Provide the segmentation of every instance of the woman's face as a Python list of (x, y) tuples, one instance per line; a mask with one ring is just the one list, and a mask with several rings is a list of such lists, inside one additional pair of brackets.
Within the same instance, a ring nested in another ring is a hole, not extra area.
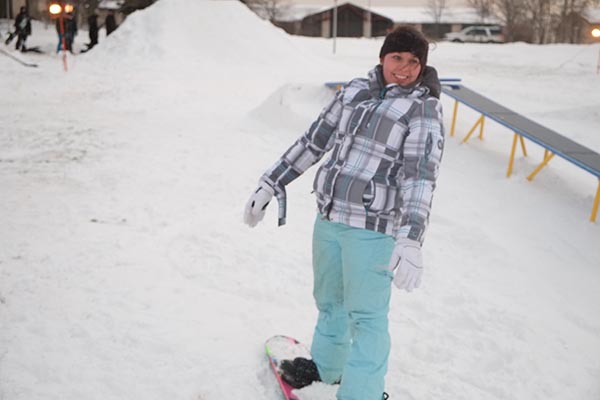
[(422, 67), (418, 58), (410, 52), (393, 52), (385, 55), (380, 61), (383, 68), (383, 76), (386, 84), (390, 84), (394, 83), (403, 86), (408, 86), (414, 83), (419, 76)]

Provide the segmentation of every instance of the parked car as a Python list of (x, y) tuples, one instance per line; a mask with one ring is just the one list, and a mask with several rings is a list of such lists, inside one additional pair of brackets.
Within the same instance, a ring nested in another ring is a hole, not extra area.
[(458, 32), (445, 33), (445, 39), (449, 41), (462, 43), (465, 42), (488, 43), (504, 43), (504, 36), (502, 32), (502, 28), (498, 26), (470, 26)]

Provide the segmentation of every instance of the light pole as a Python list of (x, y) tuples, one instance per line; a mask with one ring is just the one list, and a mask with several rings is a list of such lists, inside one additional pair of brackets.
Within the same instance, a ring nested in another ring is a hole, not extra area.
[(337, 10), (338, 12), (337, 5), (337, 0), (334, 0), (333, 17), (333, 54), (337, 53), (336, 52), (336, 48), (337, 30), (338, 15)]
[(8, 25), (7, 28), (7, 32), (11, 31), (10, 30), (10, 21), (11, 17), (10, 12), (10, 2), (7, 0), (6, 3), (6, 20)]
[(368, 3), (366, 15), (366, 23), (367, 24), (363, 23), (363, 37), (371, 38), (372, 36), (372, 17), (371, 4), (371, 0), (368, 0)]
[[(598, 28), (593, 28), (591, 32), (591, 36), (595, 39), (599, 39), (600, 37), (600, 29)], [(600, 74), (600, 50), (599, 50), (597, 66), (597, 74)]]

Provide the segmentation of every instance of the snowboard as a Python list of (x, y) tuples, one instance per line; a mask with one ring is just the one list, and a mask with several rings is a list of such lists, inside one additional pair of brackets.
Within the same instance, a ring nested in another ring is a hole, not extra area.
[(8, 35), (5, 41), (5, 44), (8, 45), (10, 44), (13, 39), (17, 36), (17, 32), (16, 31), (14, 32), (8, 32)]
[(292, 360), (298, 357), (311, 358), (310, 350), (303, 344), (294, 338), (282, 335), (277, 335), (268, 339), (265, 344), (266, 353), (275, 376), (283, 393), (285, 400), (298, 400), (298, 397), (292, 392), (294, 388), (284, 381), (281, 375), (279, 367), (282, 360)]
[(10, 53), (2, 49), (0, 49), (0, 54), (2, 54), (10, 58), (24, 66), (29, 67), (38, 67), (38, 65), (34, 63), (29, 63), (24, 61), (19, 58), (16, 57)]

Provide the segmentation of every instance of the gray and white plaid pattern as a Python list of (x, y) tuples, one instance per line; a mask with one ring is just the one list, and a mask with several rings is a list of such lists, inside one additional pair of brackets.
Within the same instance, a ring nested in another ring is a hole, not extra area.
[(331, 150), (331, 155), (320, 167), (315, 177), (314, 186), (319, 211), (322, 217), (335, 222), (388, 234), (397, 238), (405, 237), (422, 242), (430, 214), (431, 204), (444, 146), (444, 135), (441, 102), (428, 94), (428, 89), (422, 86), (406, 89), (396, 85), (385, 87), (382, 83), (380, 66), (369, 72), (369, 79), (355, 79), (341, 89), (303, 136), (298, 139), (283, 155), (278, 162), (261, 177), (260, 181), (273, 187), (280, 204), (280, 224), (285, 223), (285, 186), (299, 176)]

